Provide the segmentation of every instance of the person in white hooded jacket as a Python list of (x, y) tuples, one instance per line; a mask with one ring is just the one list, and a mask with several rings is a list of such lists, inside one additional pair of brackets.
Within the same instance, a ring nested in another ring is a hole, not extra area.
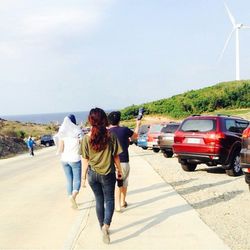
[(55, 144), (56, 144), (58, 153), (61, 154), (61, 160), (67, 181), (67, 192), (73, 208), (77, 209), (78, 207), (76, 202), (76, 198), (79, 192), (81, 185), (81, 176), (82, 168), (80, 150), (80, 142), (82, 138), (82, 132), (80, 128), (76, 124), (76, 120), (74, 115), (70, 114), (64, 118), (63, 122), (59, 129), (58, 133), (54, 136)]

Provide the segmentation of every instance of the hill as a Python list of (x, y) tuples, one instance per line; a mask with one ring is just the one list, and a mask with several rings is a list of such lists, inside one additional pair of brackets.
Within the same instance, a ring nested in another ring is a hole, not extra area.
[(42, 134), (53, 134), (57, 131), (58, 127), (57, 126), (52, 124), (50, 125), (46, 125), (31, 123), (23, 123), (16, 121), (7, 121), (3, 119), (0, 118), (0, 159), (4, 158), (21, 153), (27, 151), (27, 148), (25, 142), (25, 138), (26, 138), (30, 135), (38, 142)]
[(137, 115), (139, 107), (145, 107), (145, 115), (163, 115), (173, 119), (181, 119), (190, 115), (195, 114), (199, 114), (208, 113), (225, 110), (246, 109), (250, 108), (250, 80), (246, 80), (240, 81), (225, 82), (201, 89), (188, 91), (182, 94), (176, 95), (169, 98), (159, 100), (138, 105), (133, 105), (125, 108), (121, 110), (122, 116), (122, 120), (126, 120), (133, 119)]

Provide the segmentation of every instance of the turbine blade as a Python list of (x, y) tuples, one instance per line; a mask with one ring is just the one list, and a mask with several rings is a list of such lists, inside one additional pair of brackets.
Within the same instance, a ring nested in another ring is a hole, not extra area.
[(229, 17), (234, 27), (236, 26), (236, 22), (235, 19), (231, 13), (228, 7), (224, 1), (224, 3), (225, 7)]
[(235, 30), (235, 28), (233, 28), (226, 41), (222, 51), (219, 57), (218, 62), (220, 62), (226, 49), (231, 38), (233, 33)]
[(245, 28), (246, 29), (250, 29), (250, 26), (244, 25), (242, 26), (243, 30)]

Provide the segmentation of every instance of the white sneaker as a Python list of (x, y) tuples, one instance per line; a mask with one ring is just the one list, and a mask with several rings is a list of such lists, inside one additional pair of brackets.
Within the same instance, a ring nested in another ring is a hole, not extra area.
[(77, 209), (78, 208), (77, 204), (75, 200), (72, 196), (69, 196), (70, 202), (71, 200), (72, 208)]
[(110, 244), (110, 240), (109, 231), (107, 228), (103, 227), (102, 227), (103, 241), (105, 244)]

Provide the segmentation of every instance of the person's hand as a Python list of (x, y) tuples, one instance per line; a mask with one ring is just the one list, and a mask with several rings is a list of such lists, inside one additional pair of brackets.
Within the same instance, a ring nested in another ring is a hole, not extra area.
[(122, 179), (122, 172), (121, 171), (117, 171), (117, 174), (116, 179), (120, 179), (118, 180)]

